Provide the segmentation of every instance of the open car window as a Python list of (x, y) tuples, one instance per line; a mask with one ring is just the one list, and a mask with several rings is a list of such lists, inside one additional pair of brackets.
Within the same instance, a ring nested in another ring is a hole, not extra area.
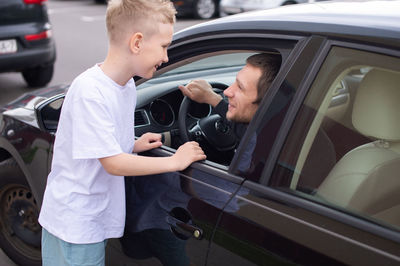
[(240, 138), (235, 145), (222, 146), (221, 141), (227, 138), (216, 138), (216, 134), (222, 134), (217, 129), (207, 130), (202, 128), (201, 132), (197, 132), (198, 136), (193, 131), (195, 127), (202, 126), (204, 121), (207, 119), (214, 121), (207, 124), (216, 129), (219, 119), (212, 120), (212, 116), (221, 115), (208, 104), (202, 104), (191, 101), (188, 104), (186, 112), (182, 114), (184, 97), (178, 88), (179, 85), (184, 85), (195, 79), (203, 79), (210, 83), (215, 92), (219, 93), (226, 102), (227, 100), (222, 91), (234, 82), (238, 71), (246, 64), (246, 58), (258, 52), (252, 51), (231, 51), (227, 50), (216, 53), (204, 54), (182, 60), (179, 62), (168, 66), (161, 70), (159, 75), (152, 79), (138, 85), (138, 100), (149, 99), (143, 103), (139, 103), (136, 112), (141, 114), (134, 120), (139, 121), (145, 120), (148, 122), (141, 124), (135, 123), (136, 127), (136, 135), (139, 136), (146, 132), (157, 132), (163, 134), (165, 140), (164, 145), (173, 151), (177, 149), (184, 141), (182, 130), (184, 130), (180, 122), (180, 116), (185, 115), (185, 128), (188, 133), (191, 140), (198, 141), (207, 155), (207, 160), (223, 166), (229, 166)]

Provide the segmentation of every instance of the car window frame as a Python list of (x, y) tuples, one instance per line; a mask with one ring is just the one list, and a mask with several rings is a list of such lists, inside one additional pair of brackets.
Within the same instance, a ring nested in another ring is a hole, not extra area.
[(267, 111), (273, 101), (275, 96), (281, 88), (286, 79), (288, 74), (296, 63), (296, 59), (300, 56), (304, 49), (308, 44), (309, 38), (304, 38), (299, 40), (298, 44), (294, 48), (291, 53), (286, 60), (282, 65), (280, 70), (260, 104), (260, 106), (251, 122), (250, 123), (248, 128), (229, 167), (229, 172), (233, 173), (237, 173), (238, 171), (239, 160), (243, 153), (245, 148), (249, 143), (251, 136), (255, 134), (263, 118), (263, 114)]
[[(202, 54), (209, 54), (221, 52), (225, 50), (247, 51), (254, 52), (271, 51), (276, 50), (280, 52), (283, 58), (282, 67), (287, 64), (292, 55), (294, 50), (298, 50), (299, 43), (304, 42), (305, 36), (289, 35), (263, 34), (259, 33), (254, 34), (248, 32), (245, 34), (230, 33), (224, 34), (216, 33), (211, 35), (194, 38), (189, 41), (184, 39), (182, 42), (171, 44), (171, 49), (179, 52), (169, 54), (169, 62), (162, 66), (158, 73), (164, 73), (170, 69), (172, 65), (178, 61), (187, 60), (194, 56), (188, 56), (196, 53), (196, 57)], [(201, 170), (205, 170), (229, 181), (238, 184), (242, 183), (244, 178), (233, 172), (232, 163), (237, 164), (239, 158), (238, 154), (242, 154), (243, 144), (248, 142), (249, 134), (246, 133), (243, 137), (241, 143), (237, 149), (237, 151), (229, 166), (221, 165), (208, 160), (193, 163), (190, 167)], [(165, 146), (153, 150), (149, 154), (160, 156), (169, 156), (174, 154), (175, 150)], [(147, 80), (140, 79), (136, 82), (138, 86)], [(250, 46), (249, 44), (248, 36), (253, 38)], [(264, 97), (264, 100), (269, 98), (270, 93)], [(254, 124), (252, 120), (248, 128)], [(281, 45), (277, 49), (276, 45)], [(230, 38), (230, 42), (226, 40)], [(282, 76), (279, 80), (283, 80)], [(274, 81), (274, 84), (279, 83)]]
[[(259, 109), (250, 124), (241, 142), (229, 168), (229, 172), (236, 174), (240, 172), (238, 169), (239, 159), (244, 151), (243, 147), (248, 145), (251, 136), (255, 134), (263, 120), (263, 114), (267, 113), (274, 100), (277, 93), (282, 90), (284, 91), (290, 82), (288, 82), (288, 77), (292, 79), (292, 85), (296, 86), (295, 94), (290, 103), (289, 107), (284, 116), (275, 139), (270, 141), (274, 143), (268, 155), (265, 159), (265, 164), (263, 168), (261, 179), (265, 175), (266, 169), (268, 170), (270, 166), (276, 160), (291, 125), (289, 118), (298, 105), (302, 103), (299, 99), (299, 94), (303, 94), (301, 98), (305, 96), (307, 91), (303, 92), (313, 80), (311, 73), (315, 72), (315, 68), (322, 64), (326, 52), (323, 45), (326, 41), (326, 37), (316, 36), (309, 36), (301, 39), (293, 50), (288, 59), (282, 66), (280, 72), (271, 87), (271, 89), (264, 98)], [(307, 78), (298, 77), (297, 71), (302, 71)], [(307, 63), (312, 66), (304, 69), (301, 67)], [(246, 179), (251, 179), (251, 173), (246, 173)], [(299, 62), (297, 58), (302, 58), (306, 61)], [(314, 54), (314, 56), (303, 56), (306, 54)]]
[(271, 175), (276, 163), (296, 116), (308, 93), (314, 80), (316, 77), (331, 48), (335, 46), (352, 49), (392, 56), (400, 58), (400, 51), (386, 47), (375, 46), (372, 44), (366, 44), (349, 42), (331, 39), (327, 39), (322, 45), (320, 49), (320, 55), (316, 58), (314, 66), (309, 73), (308, 77), (304, 79), (295, 96), (296, 100), (291, 104), (280, 129), (272, 151), (267, 159), (262, 173), (261, 182), (255, 182), (251, 180), (245, 180), (243, 186), (257, 192), (261, 196), (294, 208), (301, 208), (336, 221), (362, 230), (388, 240), (400, 243), (400, 230), (393, 229), (385, 227), (381, 224), (359, 217), (355, 213), (350, 214), (333, 208), (330, 206), (325, 206), (309, 200), (304, 197), (296, 196), (295, 193), (288, 193), (273, 187), (269, 184)]
[(284, 142), (285, 141), (299, 109), (308, 93), (311, 85), (315, 78), (322, 64), (326, 58), (332, 46), (337, 46), (345, 48), (356, 49), (371, 52), (383, 54), (391, 56), (400, 56), (400, 52), (389, 48), (377, 47), (370, 45), (334, 40), (329, 40), (327, 39), (321, 48), (319, 57), (315, 62), (313, 69), (308, 73), (308, 77), (304, 79), (303, 84), (299, 88), (295, 96), (296, 99), (289, 108), (290, 109), (287, 113), (283, 125), (278, 133), (279, 136), (274, 145), (272, 153), (273, 157), (268, 159), (262, 174), (263, 183), (264, 185), (269, 183), (269, 177), (270, 177)]

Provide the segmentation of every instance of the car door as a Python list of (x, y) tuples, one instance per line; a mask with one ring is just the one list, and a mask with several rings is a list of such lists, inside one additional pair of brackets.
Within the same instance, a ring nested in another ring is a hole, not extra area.
[[(228, 234), (228, 239), (221, 238), (221, 234), (215, 230), (225, 213), (234, 213), (240, 209), (240, 202), (233, 196), (243, 196), (249, 193), (248, 189), (242, 187), (249, 161), (250, 145), (242, 145), (235, 150), (237, 169), (242, 169), (244, 173), (234, 173), (229, 169), (230, 162), (210, 160), (195, 163), (183, 172), (162, 175), (127, 178), (127, 214), (127, 228), (132, 231), (121, 240), (122, 248), (125, 254), (136, 260), (147, 259), (145, 264), (158, 263), (150, 258), (165, 258), (164, 252), (168, 252), (168, 258), (163, 261), (163, 265), (178, 265), (177, 258), (186, 257), (185, 261), (195, 265), (222, 265), (226, 264), (249, 265), (254, 263), (247, 257), (228, 260), (226, 254), (215, 256), (215, 243), (225, 250), (232, 235)], [(281, 53), (283, 63), (283, 74), (291, 68), (285, 65), (290, 65), (304, 46), (303, 41), (298, 48), (293, 49), (300, 41), (296, 38), (279, 40), (268, 35), (255, 37), (250, 43), (248, 38), (222, 38), (227, 36), (211, 36), (206, 40), (202, 38), (171, 49), (169, 53), (170, 60), (161, 76), (138, 86), (138, 100), (150, 98), (138, 104), (137, 111), (141, 113), (143, 125), (136, 130), (137, 136), (150, 130), (161, 133), (175, 123), (162, 119), (158, 124), (153, 122), (154, 118), (166, 116), (158, 113), (154, 115), (151, 108), (155, 100), (160, 100), (149, 91), (163, 91), (159, 95), (164, 103), (168, 101), (170, 93), (179, 101), (178, 94), (173, 94), (177, 89), (177, 85), (184, 84), (195, 78), (203, 78), (212, 84), (223, 83), (228, 86), (234, 81), (236, 72), (243, 66), (248, 55), (261, 52)], [(171, 156), (177, 147), (172, 140), (170, 146), (165, 146), (145, 154), (152, 156)], [(241, 66), (235, 66), (233, 58), (240, 58)], [(176, 250), (169, 248), (162, 251), (166, 245), (176, 246)], [(209, 154), (209, 158), (225, 156), (223, 152), (216, 156)], [(277, 83), (282, 83), (285, 78), (279, 77)], [(224, 67), (216, 67), (222, 63), (227, 63)], [(250, 137), (246, 137), (247, 141), (255, 141)], [(158, 239), (157, 244), (153, 244), (153, 239)], [(143, 251), (143, 245), (148, 248)], [(221, 246), (220, 241), (226, 242)]]
[[(239, 208), (233, 212), (223, 211), (215, 232), (209, 262), (224, 257), (224, 261), (240, 261), (245, 259), (259, 265), (276, 265), (282, 262), (278, 258), (287, 258), (286, 264), (326, 265), (396, 265), (400, 262), (399, 184), (400, 154), (398, 148), (398, 126), (400, 94), (398, 84), (400, 76), (400, 55), (398, 51), (377, 47), (326, 40), (319, 43), (319, 53), (313, 61), (299, 55), (297, 63), (304, 62), (310, 69), (303, 64), (293, 65), (272, 102), (259, 112), (259, 122), (246, 136), (254, 135), (256, 143), (251, 158), (251, 163), (241, 190), (248, 192), (244, 195), (236, 194), (232, 200), (238, 203)], [(288, 107), (271, 118), (275, 104), (287, 98)], [(238, 163), (234, 161), (230, 170), (237, 173)], [(272, 256), (276, 261), (266, 259)], [(289, 96), (290, 89), (294, 95)]]

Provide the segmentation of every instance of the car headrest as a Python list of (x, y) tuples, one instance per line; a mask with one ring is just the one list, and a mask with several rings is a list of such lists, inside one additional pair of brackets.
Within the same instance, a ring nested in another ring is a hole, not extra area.
[(379, 139), (390, 141), (400, 141), (400, 73), (377, 69), (372, 69), (365, 75), (358, 88), (354, 103), (352, 117), (352, 122), (354, 126), (361, 134)]

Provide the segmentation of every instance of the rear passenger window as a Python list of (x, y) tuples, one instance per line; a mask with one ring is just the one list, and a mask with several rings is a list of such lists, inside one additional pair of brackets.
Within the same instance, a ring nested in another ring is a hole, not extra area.
[(289, 134), (272, 175), (270, 185), (299, 195), (329, 206), (382, 224), (388, 227), (400, 228), (400, 138), (400, 59), (384, 55), (344, 48), (335, 47), (330, 52), (302, 105)]

